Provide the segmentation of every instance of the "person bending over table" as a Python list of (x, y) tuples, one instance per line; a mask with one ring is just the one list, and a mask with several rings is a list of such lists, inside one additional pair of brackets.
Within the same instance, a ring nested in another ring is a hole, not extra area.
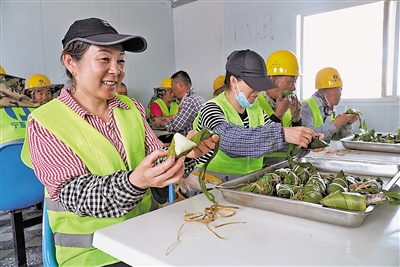
[(172, 91), (175, 96), (180, 100), (179, 109), (178, 113), (174, 116), (172, 120), (166, 121), (156, 117), (152, 123), (153, 127), (160, 128), (165, 128), (168, 132), (173, 133), (177, 132), (186, 135), (192, 128), (192, 124), (198, 113), (200, 108), (204, 101), (200, 95), (198, 95), (192, 86), (191, 80), (187, 72), (181, 70), (171, 75), (172, 83)]
[[(158, 207), (157, 198), (158, 190), (162, 191), (161, 195), (168, 195), (166, 191), (169, 184), (177, 183), (184, 177), (188, 176), (194, 167), (196, 158), (208, 152), (218, 140), (218, 136), (214, 135), (200, 144), (185, 157), (177, 159), (173, 156), (166, 159), (167, 150), (154, 134), (146, 120), (144, 107), (136, 100), (116, 93), (117, 84), (121, 82), (125, 75), (125, 52), (143, 52), (148, 45), (143, 37), (118, 33), (107, 21), (96, 18), (76, 20), (70, 27), (62, 41), (63, 49), (61, 60), (66, 69), (66, 74), (71, 80), (69, 89), (64, 89), (59, 97), (31, 113), (28, 126), (26, 143), (22, 153), (25, 163), (29, 164), (30, 159), (37, 176), (47, 189), (46, 196), (50, 226), (55, 236), (56, 258), (59, 266), (126, 266), (125, 264), (92, 246), (93, 233), (97, 230), (148, 212)], [(187, 135), (190, 137), (196, 132), (192, 131)], [(30, 155), (26, 154), (28, 144)]]
[[(235, 179), (240, 176), (259, 170), (263, 167), (264, 156), (272, 152), (287, 150), (289, 142), (306, 148), (316, 135), (313, 130), (301, 126), (295, 127), (283, 127), (281, 123), (273, 122), (260, 107), (256, 100), (260, 91), (273, 89), (279, 87), (267, 75), (263, 58), (255, 52), (250, 50), (239, 50), (231, 53), (226, 64), (226, 84), (228, 88), (218, 96), (206, 102), (202, 107), (194, 122), (193, 129), (200, 130), (205, 126), (220, 134), (221, 141), (219, 150), (206, 169), (208, 173), (217, 177), (224, 181)], [(214, 150), (197, 160), (197, 167), (201, 167), (213, 154)], [(319, 139), (323, 140), (323, 135), (319, 135)], [(310, 152), (304, 149), (303, 154)], [(319, 151), (324, 149), (315, 149)]]
[(161, 87), (155, 89), (157, 93), (157, 97), (150, 105), (150, 119), (157, 117), (162, 118), (160, 119), (166, 122), (172, 120), (178, 112), (178, 104), (173, 101), (174, 97), (172, 90), (172, 79), (168, 77), (162, 80)]
[(303, 107), (301, 110), (301, 115), (303, 119), (303, 125), (312, 129), (316, 132), (324, 134), (325, 141), (336, 140), (349, 136), (353, 130), (353, 123), (360, 119), (358, 114), (346, 114), (346, 112), (335, 114), (335, 107), (340, 103), (343, 84), (342, 79), (337, 69), (331, 67), (327, 67), (322, 69), (316, 74), (315, 83), (316, 92), (308, 98), (302, 101)]

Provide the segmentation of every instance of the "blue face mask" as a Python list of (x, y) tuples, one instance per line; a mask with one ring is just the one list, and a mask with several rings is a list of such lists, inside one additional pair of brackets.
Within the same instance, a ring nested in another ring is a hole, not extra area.
[(243, 92), (240, 89), (238, 84), (237, 83), (237, 87), (240, 93), (237, 96), (236, 91), (235, 89), (234, 91), (235, 95), (238, 102), (243, 108), (250, 108), (254, 105), (256, 101), (252, 102), (254, 103), (249, 103)]

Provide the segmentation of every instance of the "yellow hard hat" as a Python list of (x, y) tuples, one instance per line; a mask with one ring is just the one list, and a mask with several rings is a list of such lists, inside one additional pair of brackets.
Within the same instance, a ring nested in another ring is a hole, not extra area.
[(282, 75), (289, 76), (299, 76), (301, 75), (299, 66), (298, 61), (296, 55), (292, 52), (288, 50), (279, 50), (272, 53), (269, 57), (266, 62), (267, 76), (278, 76)]
[(63, 88), (65, 84), (52, 84), (47, 76), (46, 76), (42, 74), (34, 74), (29, 77), (27, 85), (27, 88), (24, 90), (26, 95), (30, 95), (31, 94), (33, 90), (38, 90), (48, 88), (50, 88), (52, 92), (53, 93)]
[(343, 85), (342, 80), (339, 74), (339, 73), (336, 69), (331, 67), (327, 67), (320, 70), (317, 74), (315, 80), (315, 88), (318, 89), (326, 89), (331, 88), (340, 87)]
[(0, 68), (0, 74), (7, 74), (7, 73), (1, 65)]
[(28, 88), (43, 87), (51, 85), (51, 83), (47, 76), (46, 76), (42, 74), (33, 74), (33, 75), (29, 77), (27, 86)]
[(223, 75), (216, 77), (213, 83), (213, 88), (214, 92), (216, 91), (225, 85), (225, 76)]
[(172, 88), (172, 79), (169, 77), (166, 78), (165, 77), (161, 83), (160, 88), (169, 89), (167, 88)]

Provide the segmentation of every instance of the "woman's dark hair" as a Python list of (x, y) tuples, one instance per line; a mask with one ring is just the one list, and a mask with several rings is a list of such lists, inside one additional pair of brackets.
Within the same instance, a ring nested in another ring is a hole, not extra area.
[[(64, 64), (62, 56), (65, 54), (67, 54), (71, 55), (72, 59), (77, 62), (79, 62), (82, 58), (84, 54), (91, 44), (80, 41), (76, 41), (74, 42), (73, 42), (63, 49), (60, 59), (63, 66)], [(66, 75), (70, 78), (68, 79), (72, 80), (72, 75), (66, 67)]]
[(238, 81), (243, 80), (237, 75), (235, 75), (227, 71), (225, 77), (225, 82), (224, 82), (228, 89), (229, 87), (230, 89), (230, 78), (231, 76), (235, 77)]

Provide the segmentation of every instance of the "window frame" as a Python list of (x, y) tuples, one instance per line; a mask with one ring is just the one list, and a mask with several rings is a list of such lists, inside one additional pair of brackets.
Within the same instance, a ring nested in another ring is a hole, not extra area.
[[(349, 103), (385, 103), (391, 105), (400, 101), (400, 78), (398, 77), (400, 73), (399, 43), (400, 37), (400, 5), (398, 1), (388, 0), (383, 0), (384, 4), (384, 15), (383, 28), (382, 51), (381, 98), (342, 98), (340, 104), (345, 105)], [(315, 15), (322, 13), (334, 11), (369, 4), (381, 1), (355, 2), (348, 2), (346, 1), (312, 9), (308, 9), (300, 11), (295, 14), (296, 32), (296, 54), (299, 58), (300, 64), (304, 61), (302, 59), (304, 52), (304, 18), (308, 16)], [(309, 97), (308, 95), (304, 96), (304, 90), (303, 79), (300, 78), (298, 94), (301, 100)], [(393, 68), (392, 75), (392, 81), (388, 80), (388, 76), (390, 75), (389, 68)], [(391, 22), (393, 22), (393, 29), (389, 28)], [(393, 58), (391, 63), (389, 59), (390, 55)], [(387, 96), (387, 92), (391, 92), (391, 96)], [(392, 54), (392, 55), (388, 52), (389, 50)]]

